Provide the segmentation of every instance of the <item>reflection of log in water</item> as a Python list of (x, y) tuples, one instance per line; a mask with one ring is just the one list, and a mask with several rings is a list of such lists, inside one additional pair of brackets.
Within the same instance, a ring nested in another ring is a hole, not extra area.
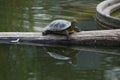
[[(80, 46), (109, 46), (107, 47), (111, 46), (115, 46), (119, 47), (120, 45), (120, 29), (115, 29), (117, 30), (104, 30), (88, 31), (82, 31), (78, 33), (75, 33), (71, 35), (71, 40), (66, 40), (66, 37), (61, 35), (52, 35), (42, 36), (41, 32), (0, 32), (0, 42), (3, 43), (17, 43), (17, 42), (22, 43), (28, 43), (41, 44), (54, 45), (58, 45), (73, 46), (75, 45)], [(18, 40), (20, 41), (15, 42), (13, 42), (17, 40)]]
[(118, 48), (105, 48), (101, 47), (103, 48), (97, 47), (73, 47), (72, 49), (76, 50), (85, 51), (98, 53), (102, 54), (100, 53), (105, 54), (118, 55), (120, 55), (120, 49)]
[(106, 70), (105, 72), (105, 76), (104, 74), (105, 77), (105, 80), (120, 80), (120, 67), (114, 67), (114, 68), (110, 70)]

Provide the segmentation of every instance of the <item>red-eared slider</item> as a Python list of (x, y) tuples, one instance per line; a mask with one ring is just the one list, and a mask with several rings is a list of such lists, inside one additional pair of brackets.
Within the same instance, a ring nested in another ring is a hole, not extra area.
[(64, 20), (56, 20), (50, 23), (50, 24), (46, 26), (45, 31), (41, 34), (45, 35), (50, 34), (61, 34), (66, 35), (67, 39), (71, 39), (69, 37), (69, 34), (71, 34), (75, 32), (79, 32), (81, 30), (79, 30), (77, 26), (76, 28), (76, 20), (71, 21), (71, 22)]

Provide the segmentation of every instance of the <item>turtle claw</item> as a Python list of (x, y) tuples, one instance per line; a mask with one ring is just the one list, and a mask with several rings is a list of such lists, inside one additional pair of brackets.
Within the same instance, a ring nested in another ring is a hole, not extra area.
[(43, 37), (44, 36), (47, 35), (46, 32), (42, 32)]

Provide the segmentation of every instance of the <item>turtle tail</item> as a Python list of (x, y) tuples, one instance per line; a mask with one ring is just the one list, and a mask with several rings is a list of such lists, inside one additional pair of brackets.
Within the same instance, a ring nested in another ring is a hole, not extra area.
[(47, 29), (46, 31), (42, 32), (43, 37), (44, 36), (50, 33), (49, 32)]

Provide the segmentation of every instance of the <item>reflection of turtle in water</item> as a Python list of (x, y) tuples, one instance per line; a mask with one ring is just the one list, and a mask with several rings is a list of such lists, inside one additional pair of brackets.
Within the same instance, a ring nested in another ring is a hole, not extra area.
[(69, 34), (71, 34), (75, 32), (79, 32), (81, 30), (79, 30), (77, 26), (76, 28), (76, 20), (74, 20), (71, 22), (64, 20), (56, 20), (52, 22), (51, 22), (46, 28), (44, 32), (42, 33), (43, 35), (52, 34), (61, 34), (66, 35), (67, 39), (71, 39), (69, 37)]
[(63, 61), (67, 61), (68, 63), (76, 65), (77, 63), (76, 56), (78, 52), (79, 54), (79, 50), (75, 50), (71, 48), (65, 47), (47, 47), (47, 51), (46, 49), (48, 55), (53, 58), (59, 60)]
[(51, 52), (47, 52), (50, 56), (56, 59), (61, 60), (69, 60), (71, 58), (66, 56), (65, 56), (55, 53)]

